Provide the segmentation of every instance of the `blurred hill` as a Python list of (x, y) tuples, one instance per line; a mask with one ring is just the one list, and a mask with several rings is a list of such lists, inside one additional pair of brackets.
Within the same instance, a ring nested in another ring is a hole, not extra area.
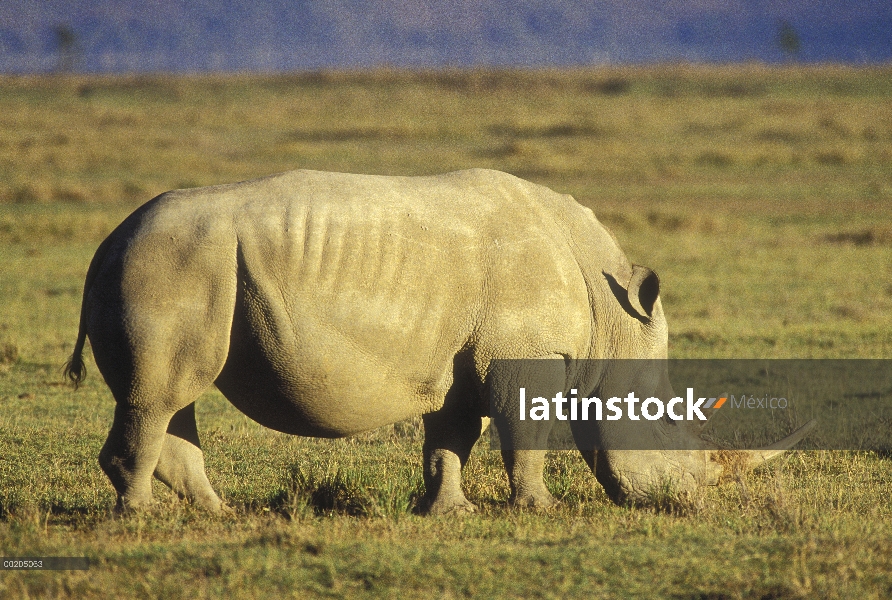
[(892, 61), (892, 2), (885, 0), (850, 2), (842, 0), (542, 0), (259, 0), (249, 3), (238, 0), (122, 0), (3, 0), (0, 4), (0, 72), (42, 72), (62, 69), (91, 72), (242, 70), (282, 70), (391, 65), (396, 67), (567, 65), (684, 60), (698, 62), (781, 61), (869, 63)]

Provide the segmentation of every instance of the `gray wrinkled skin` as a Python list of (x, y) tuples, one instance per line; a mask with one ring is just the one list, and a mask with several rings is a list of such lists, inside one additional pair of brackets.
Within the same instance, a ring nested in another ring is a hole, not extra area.
[[(120, 510), (150, 504), (152, 474), (195, 504), (218, 511), (223, 505), (207, 480), (195, 422), (194, 399), (213, 383), (241, 411), (266, 427), (299, 436), (344, 437), (421, 414), (424, 421), (424, 509), (433, 514), (474, 510), (460, 488), (461, 471), (488, 415), (490, 391), (506, 405), (513, 397), (511, 372), (488, 373), (490, 361), (499, 358), (665, 358), (668, 336), (655, 275), (644, 267), (632, 267), (612, 236), (589, 211), (570, 197), (497, 171), (471, 170), (430, 177), (391, 177), (296, 171), (236, 184), (169, 192), (150, 201), (127, 218), (98, 248), (85, 283), (80, 333), (68, 371), (75, 383), (83, 377), (82, 349), (88, 334), (97, 364), (116, 400), (114, 423), (98, 459), (118, 493)], [(635, 500), (669, 480), (678, 490), (716, 482), (720, 469), (704, 451), (675, 450), (686, 432), (662, 422), (655, 434), (665, 441), (665, 451), (583, 453), (598, 479), (615, 501)], [(554, 502), (542, 480), (544, 451), (503, 451), (515, 504), (545, 508)], [(629, 373), (559, 374), (555, 386), (609, 392), (626, 384)], [(623, 432), (602, 424), (598, 434), (606, 447)], [(652, 385), (672, 394), (664, 373)]]

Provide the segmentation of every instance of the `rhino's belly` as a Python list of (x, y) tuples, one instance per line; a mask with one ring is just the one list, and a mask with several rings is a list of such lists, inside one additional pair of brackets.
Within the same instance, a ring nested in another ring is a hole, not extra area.
[(339, 394), (334, 390), (318, 390), (306, 393), (295, 393), (284, 390), (252, 391), (218, 382), (221, 392), (241, 411), (249, 417), (264, 426), (277, 431), (294, 435), (331, 438), (348, 436), (399, 421), (425, 410), (414, 399), (402, 397), (374, 398), (352, 396), (348, 393)]
[[(242, 412), (264, 426), (290, 434), (321, 437), (341, 437), (372, 429), (440, 408), (453, 378), (451, 361), (421, 367), (337, 343), (330, 337), (323, 343), (302, 344), (294, 338), (284, 345), (271, 345), (252, 335), (240, 336), (235, 328), (226, 364), (215, 382), (220, 391)], [(268, 337), (283, 339), (285, 335)]]

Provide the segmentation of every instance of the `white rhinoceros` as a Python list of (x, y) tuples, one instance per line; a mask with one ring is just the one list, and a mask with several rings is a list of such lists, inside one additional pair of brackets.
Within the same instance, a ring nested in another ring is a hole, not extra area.
[[(152, 474), (183, 496), (214, 511), (223, 506), (207, 479), (195, 421), (194, 399), (212, 383), (241, 411), (266, 427), (292, 434), (323, 437), (347, 436), (421, 414), (424, 422), (424, 508), (433, 513), (474, 509), (460, 489), (461, 469), (481, 431), (481, 419), (490, 413), (488, 397), (511, 394), (511, 372), (489, 373), (494, 358), (666, 358), (668, 334), (655, 273), (630, 264), (610, 232), (572, 198), (498, 171), (471, 170), (430, 177), (397, 177), (294, 171), (247, 182), (164, 193), (137, 209), (98, 247), (86, 278), (79, 333), (67, 373), (76, 385), (85, 375), (82, 350), (89, 335), (96, 363), (116, 399), (115, 418), (98, 460), (117, 491), (119, 509), (150, 503)], [(636, 499), (667, 480), (679, 489), (716, 483), (723, 468), (704, 450), (610, 451), (610, 422), (598, 423), (608, 449), (583, 453), (599, 480), (614, 500)], [(515, 503), (543, 507), (554, 502), (543, 482), (544, 450), (502, 450)], [(587, 381), (564, 381), (564, 387), (596, 392), (618, 384), (603, 373), (586, 373)], [(775, 447), (752, 455), (753, 464), (777, 452)], [(668, 427), (670, 437), (689, 435), (683, 427)], [(671, 395), (667, 376), (659, 384)], [(794, 444), (792, 437), (776, 447)]]

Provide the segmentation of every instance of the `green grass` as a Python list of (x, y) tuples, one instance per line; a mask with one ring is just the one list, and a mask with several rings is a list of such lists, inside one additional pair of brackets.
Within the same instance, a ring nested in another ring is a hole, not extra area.
[(848, 452), (793, 452), (773, 466), (687, 497), (655, 497), (651, 509), (612, 506), (577, 453), (553, 452), (547, 460), (546, 483), (562, 504), (547, 514), (507, 509), (508, 485), (499, 454), (480, 442), (465, 471), (465, 491), (480, 513), (451, 519), (421, 518), (413, 512), (422, 489), (419, 423), (402, 423), (342, 441), (283, 436), (254, 424), (212, 389), (196, 405), (210, 481), (236, 512), (212, 517), (182, 503), (157, 483), (158, 510), (126, 517), (112, 517), (113, 490), (95, 460), (111, 422), (113, 400), (90, 359), (88, 379), (77, 393), (62, 384), (61, 369), (75, 339), (83, 278), (97, 243), (136, 205), (169, 188), (235, 181), (293, 168), (418, 175), (479, 166), (502, 169), (573, 194), (614, 231), (630, 258), (660, 273), (672, 357), (891, 357), (892, 353), (892, 114), (890, 69), (715, 67), (669, 66), (562, 72), (329, 73), (287, 76), (1, 78), (0, 91), (0, 549), (4, 555), (86, 555), (94, 562), (89, 572), (0, 573), (0, 597), (393, 597), (885, 598), (892, 594), (892, 515), (889, 455)]

